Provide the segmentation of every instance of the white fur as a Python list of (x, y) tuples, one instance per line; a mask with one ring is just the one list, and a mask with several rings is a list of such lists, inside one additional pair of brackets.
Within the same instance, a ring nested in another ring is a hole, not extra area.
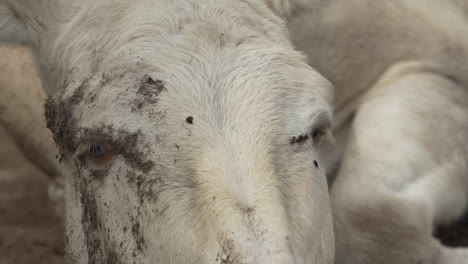
[[(330, 206), (323, 166), (315, 168), (314, 159), (321, 163), (311, 139), (295, 144), (290, 143), (292, 137), (311, 133), (318, 124), (327, 127), (331, 121), (332, 88), (327, 81), (305, 63), (305, 58), (292, 47), (283, 19), (296, 12), (298, 7), (310, 6), (319, 1), (207, 0), (72, 1), (68, 0), (16, 1), (2, 0), (0, 6), (3, 11), (0, 16), (0, 39), (25, 43), (32, 46), (41, 69), (43, 82), (51, 98), (47, 105), (47, 118), (63, 157), (62, 168), (66, 178), (66, 263), (334, 263), (334, 241)], [(76, 151), (95, 142), (101, 142), (119, 149), (117, 155), (106, 164), (96, 164)], [(8, 33), (19, 29), (22, 33), (14, 36)], [(193, 124), (186, 122), (188, 116), (194, 117)]]
[(468, 249), (453, 250), (440, 245), (432, 236), (433, 227), (453, 222), (467, 209), (468, 195), (468, 78), (468, 25), (465, 10), (468, 5), (459, 1), (391, 1), (351, 0), (332, 2), (319, 16), (313, 15), (295, 20), (291, 26), (294, 43), (308, 54), (309, 63), (333, 83), (336, 89), (336, 120), (334, 131), (337, 135), (338, 153), (333, 153), (328, 145), (319, 151), (329, 167), (338, 167), (336, 179), (331, 191), (337, 246), (336, 264), (432, 263), (451, 264), (467, 263)]
[(266, 0), (269, 6), (277, 13), (282, 16), (288, 17), (290, 18), (298, 13), (307, 12), (317, 12), (331, 0), (318, 0), (314, 1), (306, 0)]

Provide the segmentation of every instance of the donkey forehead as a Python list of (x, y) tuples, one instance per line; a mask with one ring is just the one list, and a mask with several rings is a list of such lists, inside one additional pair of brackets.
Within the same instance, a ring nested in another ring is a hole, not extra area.
[[(244, 132), (261, 131), (260, 121), (270, 120), (269, 124), (281, 125), (279, 121), (292, 120), (303, 126), (309, 125), (306, 120), (316, 109), (329, 108), (331, 89), (326, 81), (306, 64), (304, 56), (293, 49), (289, 42), (276, 40), (253, 25), (239, 26), (230, 22), (215, 24), (211, 19), (191, 18), (186, 27), (172, 29), (166, 25), (164, 29), (155, 22), (157, 17), (153, 15), (150, 21), (133, 16), (134, 22), (124, 21), (125, 28), (117, 23), (111, 30), (120, 29), (114, 34), (106, 34), (101, 38), (91, 39), (94, 44), (74, 45), (65, 53), (72, 57), (69, 67), (79, 68), (79, 72), (70, 76), (71, 85), (67, 85), (63, 97), (65, 102), (81, 94), (84, 99), (79, 101), (80, 107), (74, 107), (74, 115), (79, 116), (81, 128), (105, 125), (115, 125), (145, 130), (149, 134), (154, 133), (154, 126), (159, 124), (159, 129), (179, 127), (174, 120), (180, 121), (192, 116), (209, 127), (233, 124), (246, 124)], [(303, 128), (292, 128), (294, 134), (306, 132)], [(77, 51), (72, 49), (80, 49), (81, 56), (73, 56)], [(286, 39), (287, 35), (275, 34), (279, 38)], [(163, 126), (160, 119), (166, 120)]]
[[(180, 107), (188, 107), (193, 111), (215, 102), (228, 106), (244, 101), (252, 103), (255, 99), (263, 98), (265, 102), (261, 105), (266, 106), (268, 101), (285, 102), (276, 97), (294, 96), (303, 97), (307, 92), (309, 97), (321, 97), (326, 94), (323, 90), (328, 89), (320, 77), (307, 66), (303, 55), (295, 51), (290, 43), (282, 20), (268, 12), (266, 7), (242, 1), (213, 1), (167, 1), (167, 6), (158, 1), (144, 1), (131, 5), (123, 1), (109, 9), (109, 2), (96, 3), (91, 10), (82, 10), (82, 19), (70, 26), (75, 29), (62, 36), (57, 42), (69, 44), (59, 45), (64, 54), (65, 68), (72, 69), (76, 68), (80, 71), (77, 83), (101, 73), (112, 77), (106, 79), (119, 81), (112, 84), (91, 89), (101, 89), (99, 95), (127, 97), (131, 94), (127, 89), (139, 87), (130, 82), (140, 83), (141, 79), (130, 76), (148, 74), (155, 80), (164, 84), (168, 93), (161, 93), (159, 97), (173, 98), (173, 105)], [(96, 104), (96, 107), (111, 108), (113, 103)], [(78, 84), (68, 89), (67, 93), (71, 95)], [(133, 74), (125, 74), (126, 70), (130, 70)], [(275, 104), (275, 109), (282, 105)], [(102, 12), (107, 8), (110, 12)]]
[(130, 49), (125, 52), (100, 54), (100, 63), (91, 74), (87, 73), (77, 74), (78, 78), (70, 77), (73, 85), (67, 85), (64, 97), (70, 97), (86, 83), (86, 90), (92, 97), (105, 98), (109, 102), (92, 105), (107, 108), (114, 106), (119, 100), (125, 102), (132, 100), (139, 103), (138, 109), (150, 101), (154, 107), (161, 97), (173, 102), (166, 107), (186, 108), (195, 111), (207, 111), (206, 107), (220, 106), (246, 109), (249, 103), (255, 102), (264, 107), (274, 105), (277, 110), (286, 104), (296, 102), (298, 98), (319, 98), (329, 102), (330, 97), (330, 85), (316, 72), (304, 62), (304, 56), (291, 48), (268, 41), (254, 40), (247, 40), (241, 43), (237, 42), (238, 38), (221, 33), (211, 38), (192, 37), (193, 42), (182, 40), (178, 37), (172, 38), (167, 37), (165, 42), (155, 40), (152, 44), (150, 39), (137, 40), (130, 44)]
[[(57, 51), (50, 55), (55, 56), (61, 56), (57, 60), (76, 67), (86, 61), (103, 60), (103, 56), (111, 54), (118, 56), (123, 52), (136, 49), (163, 50), (168, 53), (177, 48), (185, 48), (187, 54), (225, 44), (236, 43), (245, 39), (257, 37), (290, 46), (285, 25), (283, 21), (260, 7), (252, 8), (254, 4), (241, 1), (213, 1), (167, 1), (167, 5), (159, 1), (115, 1), (100, 1), (93, 4), (92, 8), (84, 8), (78, 11), (74, 22), (67, 26), (65, 31), (59, 35), (56, 44)], [(106, 56), (112, 60), (116, 58), (113, 56)], [(225, 37), (219, 38), (220, 34)]]

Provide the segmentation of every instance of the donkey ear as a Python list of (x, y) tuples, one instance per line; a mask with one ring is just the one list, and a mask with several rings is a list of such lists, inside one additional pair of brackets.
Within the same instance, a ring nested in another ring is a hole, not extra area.
[(37, 37), (40, 30), (46, 30), (47, 26), (47, 21), (50, 17), (51, 0), (0, 0), (0, 42), (4, 42), (13, 44), (30, 45), (34, 45), (37, 41)]
[(277, 14), (283, 17), (289, 18), (293, 16), (297, 13), (304, 10), (315, 10), (321, 8), (319, 7), (333, 0), (264, 0)]

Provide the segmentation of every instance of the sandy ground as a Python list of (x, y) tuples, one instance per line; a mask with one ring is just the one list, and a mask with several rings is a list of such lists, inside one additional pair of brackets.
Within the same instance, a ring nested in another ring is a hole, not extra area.
[(55, 214), (51, 203), (48, 199), (47, 193), (48, 179), (39, 170), (29, 163), (7, 136), (5, 132), (0, 127), (0, 264), (56, 264), (63, 263), (63, 233), (62, 224)]

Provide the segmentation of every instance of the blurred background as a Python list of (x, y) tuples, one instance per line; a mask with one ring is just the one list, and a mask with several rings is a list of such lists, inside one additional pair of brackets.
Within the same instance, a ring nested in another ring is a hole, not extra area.
[[(62, 219), (56, 212), (55, 204), (49, 199), (48, 190), (51, 181), (45, 169), (33, 165), (27, 157), (27, 153), (21, 152), (17, 145), (19, 139), (19, 144), (29, 144), (33, 147), (38, 147), (37, 144), (50, 144), (48, 132), (44, 122), (42, 107), (45, 97), (38, 78), (35, 73), (33, 64), (30, 58), (29, 51), (23, 48), (0, 46), (0, 95), (2, 99), (0, 105), (0, 118), (3, 122), (0, 128), (0, 264), (54, 264), (63, 263), (64, 249)], [(26, 125), (31, 125), (38, 121), (41, 126), (31, 128), (25, 127), (21, 129), (26, 133), (32, 133), (39, 138), (38, 142), (21, 142), (21, 139), (11, 137), (4, 126), (12, 121), (7, 119), (10, 111), (21, 111), (25, 118)], [(12, 93), (12, 86), (19, 89), (14, 90), (24, 94), (23, 99), (28, 102), (11, 100), (16, 96)], [(40, 138), (46, 136), (46, 140)]]

